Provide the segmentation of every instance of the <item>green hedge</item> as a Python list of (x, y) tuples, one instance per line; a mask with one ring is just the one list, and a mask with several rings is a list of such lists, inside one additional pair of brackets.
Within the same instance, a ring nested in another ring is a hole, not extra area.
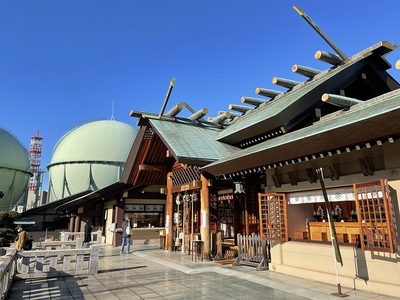
[(18, 212), (12, 211), (0, 211), (0, 247), (9, 247), (10, 243), (14, 242), (17, 232), (15, 229), (16, 225), (14, 224), (14, 220), (20, 218), (21, 216)]

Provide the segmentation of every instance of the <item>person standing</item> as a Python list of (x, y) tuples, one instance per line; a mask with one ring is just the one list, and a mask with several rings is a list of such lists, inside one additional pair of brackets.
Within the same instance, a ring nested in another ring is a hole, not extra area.
[[(18, 234), (15, 241), (15, 247), (17, 252), (23, 251), (25, 246), (28, 239), (28, 237), (27, 233), (20, 224), (16, 228)], [(21, 273), (22, 265), (22, 258), (23, 257), (19, 256), (16, 263), (17, 267), (17, 272), (20, 273)]]
[(17, 251), (22, 251), (24, 248), (28, 238), (27, 233), (20, 224), (16, 228), (16, 229), (18, 233), (16, 240), (15, 247)]
[(130, 249), (131, 230), (132, 228), (130, 224), (129, 214), (124, 216), (125, 217), (124, 221), (122, 223), (122, 243), (120, 253), (123, 253), (125, 245), (126, 245), (126, 253), (129, 253)]
[(86, 224), (84, 230), (84, 238), (83, 247), (89, 248), (89, 243), (91, 240), (92, 227), (91, 220), (89, 219)]

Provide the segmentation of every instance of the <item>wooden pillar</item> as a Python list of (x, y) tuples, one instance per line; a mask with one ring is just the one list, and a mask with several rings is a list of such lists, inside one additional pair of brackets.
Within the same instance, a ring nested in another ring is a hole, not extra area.
[(81, 220), (80, 216), (76, 216), (75, 219), (74, 233), (75, 232), (80, 232)]
[(174, 235), (173, 228), (174, 225), (173, 220), (173, 203), (172, 184), (172, 172), (167, 173), (167, 189), (166, 210), (166, 215), (165, 219), (166, 225), (165, 223), (166, 231), (166, 245), (165, 249), (170, 250), (174, 249), (173, 248), (173, 233)]
[[(245, 213), (245, 235), (248, 236), (249, 236), (250, 229), (249, 228), (249, 220), (248, 205), (248, 201), (246, 196), (247, 192), (246, 194), (244, 196)], [(248, 192), (246, 190), (244, 191)], [(243, 233), (241, 232), (240, 232), (241, 234)]]
[(73, 215), (71, 215), (69, 225), (69, 230), (70, 232), (74, 232), (75, 218), (75, 216)]
[[(115, 218), (114, 219), (116, 224), (116, 228), (121, 228), (123, 220), (124, 220), (124, 205), (125, 201), (122, 199), (118, 200), (117, 199), (117, 204), (116, 204), (114, 213)], [(121, 232), (114, 232), (113, 245), (115, 247), (120, 246), (122, 243), (122, 236)]]
[(204, 243), (203, 254), (205, 259), (210, 258), (211, 246), (210, 222), (210, 207), (209, 194), (208, 180), (201, 174), (201, 182), (202, 184), (200, 202), (201, 200), (201, 207), (200, 205), (201, 210), (200, 221), (201, 226), (200, 228), (201, 238)]

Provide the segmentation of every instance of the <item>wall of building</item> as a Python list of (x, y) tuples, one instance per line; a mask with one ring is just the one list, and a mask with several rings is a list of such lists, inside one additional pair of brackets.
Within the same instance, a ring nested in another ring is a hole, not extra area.
[[(400, 160), (398, 154), (400, 150), (400, 140), (393, 143), (386, 143), (381, 146), (376, 145), (370, 148), (364, 148), (360, 150), (324, 158), (318, 158), (293, 165), (284, 166), (275, 170), (267, 170), (267, 181), (265, 192), (288, 193), (321, 189), (320, 182), (310, 183), (306, 177), (305, 168), (311, 168), (326, 167), (329, 163), (334, 163), (340, 171), (338, 180), (331, 180), (324, 169), (324, 179), (326, 188), (351, 186), (355, 183), (359, 183), (377, 181), (381, 179), (388, 179), (391, 192), (391, 197), (396, 217), (397, 229), (400, 224), (400, 211), (399, 207), (400, 189)], [(399, 235), (397, 231), (397, 253), (393, 254), (382, 252), (364, 251), (351, 245), (341, 245), (340, 249), (344, 264), (338, 267), (341, 286), (390, 295), (397, 298), (400, 293), (400, 240)], [(273, 242), (271, 249), (271, 259), (270, 270), (313, 280), (326, 282), (337, 285), (332, 245), (328, 243), (292, 241), (282, 243)], [(304, 230), (305, 218), (310, 218), (309, 204), (288, 205), (289, 236), (294, 237), (294, 230)], [(358, 160), (361, 157), (368, 157), (373, 167), (374, 173), (368, 177), (363, 174)], [(298, 185), (291, 185), (285, 177), (288, 171), (297, 172)], [(283, 183), (279, 189), (274, 186), (271, 176), (276, 171), (281, 178)]]
[[(132, 233), (131, 244), (134, 245), (150, 243), (159, 243), (160, 241), (159, 234), (160, 236), (160, 231), (165, 229), (165, 227), (151, 227), (146, 228), (133, 228)], [(113, 209), (116, 202), (114, 201), (109, 201), (104, 203), (104, 214), (107, 216), (105, 222), (105, 234), (104, 241), (109, 244), (113, 244), (113, 239), (116, 235), (121, 234), (121, 224), (117, 224), (116, 229), (113, 225)], [(142, 204), (140, 205), (156, 204), (165, 205), (165, 200), (155, 199), (125, 199), (125, 205)], [(134, 212), (126, 212), (131, 215)], [(133, 226), (133, 222), (130, 224)], [(116, 232), (113, 231), (115, 228)], [(161, 213), (164, 214), (164, 212)]]
[[(374, 253), (349, 246), (341, 246), (340, 250), (343, 261), (343, 268), (338, 263), (338, 272), (341, 286), (349, 288), (353, 288), (355, 283), (356, 289), (389, 295), (395, 297), (400, 296), (400, 260), (398, 255), (385, 253)], [(271, 247), (271, 257), (270, 270), (316, 281), (321, 281), (335, 285), (337, 284), (336, 278), (335, 265), (332, 247), (330, 244), (306, 243), (293, 241), (282, 243), (273, 243)]]
[(287, 208), (288, 216), (288, 220), (290, 220), (289, 233), (289, 237), (294, 238), (295, 236), (295, 231), (306, 231), (306, 224), (307, 220), (312, 221), (313, 204), (304, 204), (300, 205), (296, 204), (293, 205), (288, 205)]
[[(400, 167), (400, 160), (397, 153), (400, 153), (400, 140), (393, 143), (386, 143), (381, 146), (375, 145), (370, 148), (365, 147), (358, 150), (354, 150), (348, 153), (342, 151), (342, 154), (335, 154), (321, 158), (318, 155), (315, 160), (310, 156), (308, 161), (304, 160), (300, 163), (285, 165), (276, 169), (267, 169), (266, 187), (265, 192), (288, 192), (320, 189), (320, 185), (318, 181), (315, 183), (309, 183), (306, 172), (306, 168), (318, 168), (323, 167), (325, 183), (326, 187), (334, 187), (350, 185), (357, 183), (367, 182), (386, 178), (391, 181), (397, 177), (392, 175), (392, 171)], [(359, 161), (361, 157), (368, 158), (374, 171), (373, 176), (364, 176)], [(339, 176), (339, 180), (331, 180), (328, 173), (327, 166), (333, 163), (337, 169)], [(288, 173), (293, 171), (297, 180), (297, 185), (290, 185)], [(282, 183), (280, 188), (275, 187), (271, 175), (275, 174)], [(400, 168), (397, 175), (400, 179)]]
[(113, 205), (115, 205), (115, 201), (109, 201), (104, 203), (104, 211), (106, 219), (105, 222), (105, 238), (104, 236), (105, 243), (110, 244), (114, 243), (113, 242), (113, 238), (114, 232), (112, 231), (113, 227), (111, 225), (113, 222)]

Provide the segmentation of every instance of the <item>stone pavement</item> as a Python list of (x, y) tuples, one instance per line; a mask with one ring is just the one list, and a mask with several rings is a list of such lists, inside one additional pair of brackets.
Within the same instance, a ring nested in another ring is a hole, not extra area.
[[(11, 300), (34, 299), (122, 299), (126, 300), (135, 299), (216, 299), (220, 300), (245, 299), (285, 299), (289, 300), (316, 299), (340, 299), (330, 294), (337, 291), (337, 286), (310, 281), (269, 271), (256, 271), (254, 267), (244, 266), (220, 265), (208, 260), (193, 262), (190, 255), (160, 250), (158, 245), (151, 245), (133, 246), (134, 252), (130, 254), (119, 254), (119, 248), (108, 245), (102, 245), (100, 254), (99, 273), (95, 275), (85, 275), (44, 279), (16, 280), (7, 299)], [(380, 300), (398, 299), (375, 294), (362, 292), (348, 287), (342, 287), (342, 293), (349, 295), (346, 299), (353, 300), (369, 299)]]

